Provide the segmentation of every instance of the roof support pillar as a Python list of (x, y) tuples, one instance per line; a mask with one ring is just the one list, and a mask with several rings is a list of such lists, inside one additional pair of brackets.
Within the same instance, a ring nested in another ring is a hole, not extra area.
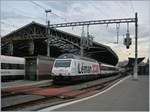
[(13, 55), (13, 41), (11, 41), (9, 45), (10, 55)]
[(31, 40), (29, 42), (29, 54), (32, 55), (34, 54), (34, 42), (35, 41)]
[(50, 27), (49, 29), (50, 23), (50, 21), (48, 21), (47, 36), (47, 56), (51, 57), (50, 56), (50, 42), (49, 44), (50, 38), (50, 33), (51, 35), (50, 31)]

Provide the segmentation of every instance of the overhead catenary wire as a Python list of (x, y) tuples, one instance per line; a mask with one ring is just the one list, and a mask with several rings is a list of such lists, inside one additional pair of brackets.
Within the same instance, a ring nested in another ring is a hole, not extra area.
[(95, 8), (100, 12), (101, 12), (101, 15), (102, 13), (105, 17), (109, 17), (109, 16), (106, 12), (105, 10), (105, 12), (101, 10), (101, 8), (96, 5), (92, 3), (91, 3), (94, 7)]
[[(120, 24), (116, 24), (117, 36), (117, 41), (115, 42), (111, 42), (113, 43), (117, 44), (116, 43), (118, 44), (119, 38), (119, 32)], [(99, 9), (104, 16), (108, 17), (106, 16), (106, 12), (105, 14), (103, 13), (102, 12), (104, 12), (100, 9), (102, 8), (96, 7), (95, 8)], [(108, 30), (108, 25), (110, 24), (106, 24), (106, 29), (109, 31), (107, 32), (113, 33)], [(119, 8), (122, 10), (120, 3), (118, 3)]]
[(16, 11), (21, 13), (21, 15), (25, 16), (25, 17), (33, 19), (38, 19), (46, 21), (45, 20), (43, 17), (42, 15), (42, 17), (38, 16), (34, 17), (36, 16), (32, 16), (28, 15), (30, 13), (26, 14), (28, 13), (24, 11), (16, 8), (13, 9), (16, 10)]
[(131, 5), (133, 13), (135, 13), (135, 11), (132, 0), (130, 0)]
[(46, 8), (33, 1), (31, 0), (30, 2), (43, 9), (46, 10)]
[(18, 28), (18, 26), (14, 25), (4, 22), (0, 21), (0, 23), (5, 25), (13, 27)]
[[(126, 11), (128, 10), (125, 9), (124, 11), (124, 9), (121, 5), (120, 6), (121, 2), (126, 2), (124, 1), (118, 1), (118, 5), (120, 9), (121, 10), (123, 10), (121, 11), (125, 13), (122, 13), (128, 16), (129, 15)], [(123, 4), (123, 6), (124, 6), (124, 5)]]
[[(2, 35), (1, 36), (3, 35), (4, 36), (6, 33), (4, 33), (5, 32), (9, 33), (10, 32), (20, 27), (20, 26), (17, 26), (6, 22), (0, 21), (1, 25), (4, 25), (4, 26), (1, 26), (1, 31), (3, 31), (1, 32)], [(7, 29), (2, 29), (6, 27)], [(3, 32), (3, 34), (2, 33)], [(7, 26), (7, 27), (6, 26)]]
[[(25, 13), (25, 12), (21, 10), (16, 9), (18, 8), (13, 8), (13, 10), (17, 10), (15, 11), (20, 12), (19, 15), (21, 13), (20, 17), (21, 16), (22, 16), (27, 19), (38, 19), (45, 20), (41, 17), (30, 16), (23, 13)], [(0, 21), (1, 24), (12, 27), (17, 28), (21, 26), (17, 26), (13, 24), (10, 24), (7, 20), (7, 19), (4, 20), (7, 22)], [(8, 31), (9, 31), (9, 30), (8, 29)]]
[[(48, 10), (46, 8), (31, 0), (30, 2), (42, 9), (44, 10)], [(64, 20), (65, 21), (67, 21), (67, 19), (58, 15), (58, 14), (51, 12), (50, 13)]]

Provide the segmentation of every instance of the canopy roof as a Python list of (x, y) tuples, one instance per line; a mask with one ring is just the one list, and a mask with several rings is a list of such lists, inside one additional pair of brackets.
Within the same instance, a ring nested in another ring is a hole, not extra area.
[[(24, 42), (26, 40), (39, 40), (44, 41), (48, 38), (47, 35), (46, 30), (47, 26), (34, 22), (32, 22), (28, 24), (6, 35), (1, 38), (2, 46), (3, 48), (3, 45), (13, 41), (20, 41)], [(52, 47), (54, 46), (60, 49), (64, 53), (66, 52), (73, 53), (77, 51), (80, 51), (80, 45), (81, 37), (73, 34), (56, 29), (52, 28), (50, 28), (51, 35), (50, 39), (50, 43)], [(118, 57), (114, 51), (108, 46), (102, 44), (94, 41), (90, 47), (85, 47), (84, 50), (84, 54), (87, 58), (88, 57), (92, 58), (100, 62), (112, 65), (116, 65), (118, 62)]]

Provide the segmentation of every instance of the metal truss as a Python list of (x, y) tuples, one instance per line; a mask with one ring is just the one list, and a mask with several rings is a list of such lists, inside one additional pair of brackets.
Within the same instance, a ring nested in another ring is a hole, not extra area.
[(71, 22), (65, 23), (55, 24), (51, 24), (50, 26), (51, 28), (66, 27), (78, 26), (91, 25), (103, 24), (107, 24), (122, 23), (129, 23), (134, 22), (137, 20), (134, 18), (125, 18), (123, 19), (114, 19), (100, 20), (85, 21), (79, 22)]

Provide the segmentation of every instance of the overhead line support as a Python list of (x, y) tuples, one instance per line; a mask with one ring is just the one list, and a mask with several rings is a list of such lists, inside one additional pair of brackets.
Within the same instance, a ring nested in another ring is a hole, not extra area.
[(137, 61), (138, 55), (138, 50), (137, 46), (138, 42), (137, 44), (138, 34), (138, 20), (137, 13), (135, 13), (135, 18), (131, 18), (115, 19), (99, 20), (86, 21), (78, 22), (71, 22), (65, 23), (55, 24), (51, 24), (50, 26), (51, 28), (66, 27), (80, 26), (89, 25), (105, 24), (112, 24), (127, 23), (135, 23), (135, 57), (134, 72), (134, 79), (137, 79), (138, 71)]
[(136, 16), (138, 16), (136, 12), (135, 14), (135, 57), (134, 70), (133, 78), (136, 80), (137, 80), (138, 72), (138, 61), (137, 63), (138, 57), (138, 17)]
[(137, 21), (134, 19), (136, 18), (126, 18), (122, 19), (115, 19), (101, 20), (86, 21), (78, 22), (72, 22), (64, 23), (56, 24), (52, 24), (49, 26), (53, 28), (62, 27), (66, 27), (77, 26), (90, 25), (103, 24), (107, 24), (122, 23), (129, 23)]

